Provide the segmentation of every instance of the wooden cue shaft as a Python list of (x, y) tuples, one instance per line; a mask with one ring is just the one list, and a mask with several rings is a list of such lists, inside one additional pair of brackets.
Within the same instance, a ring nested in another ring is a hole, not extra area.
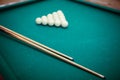
[[(42, 47), (55, 53), (66, 58), (70, 60), (73, 60), (73, 58), (62, 53), (51, 48), (44, 45), (33, 40), (22, 35), (18, 33), (14, 32), (11, 30), (4, 27), (4, 28), (12, 33), (25, 39), (29, 41)], [(2, 25), (2, 27), (3, 27), (3, 26)]]
[[(105, 78), (103, 75), (96, 72), (83, 66), (68, 59), (62, 56), (58, 55), (53, 52), (46, 49), (42, 47), (27, 40), (19, 36), (14, 34), (11, 32), (12, 30), (10, 32), (9, 29), (6, 28), (2, 26), (0, 26), (0, 30), (1, 30), (14, 37), (15, 38), (16, 38), (32, 46), (33, 46), (38, 49), (42, 51), (55, 57), (64, 61), (65, 62), (70, 64), (83, 70), (92, 74), (101, 78)], [(15, 32), (15, 33), (16, 33), (17, 32)], [(14, 31), (13, 31), (13, 32), (14, 32)]]

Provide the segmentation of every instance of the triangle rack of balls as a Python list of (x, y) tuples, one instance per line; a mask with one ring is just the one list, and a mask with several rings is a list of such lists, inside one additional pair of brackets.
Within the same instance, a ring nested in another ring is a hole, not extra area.
[(60, 26), (65, 28), (68, 27), (68, 22), (65, 17), (64, 13), (60, 10), (56, 11), (58, 12), (53, 12), (52, 14), (48, 14), (46, 17), (45, 15), (41, 17), (37, 17), (35, 21), (37, 25), (38, 24), (46, 25), (59, 27)]

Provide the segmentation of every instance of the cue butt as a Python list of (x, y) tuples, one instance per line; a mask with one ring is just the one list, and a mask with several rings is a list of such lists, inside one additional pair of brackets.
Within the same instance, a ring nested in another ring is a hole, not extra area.
[(22, 35), (11, 30), (4, 27), (0, 25), (0, 28), (8, 31), (11, 32), (11, 33), (17, 35), (15, 36), (19, 36), (29, 41), (42, 47), (55, 53), (66, 58), (70, 60), (75, 60), (73, 58), (62, 53), (51, 48), (44, 45), (33, 40)]
[[(24, 37), (18, 36), (19, 35), (13, 34), (17, 32), (14, 32), (15, 31), (10, 30), (2, 26), (0, 26), (0, 29), (5, 32), (17, 39), (16, 38), (32, 46), (34, 46), (36, 48), (46, 53), (49, 54), (67, 63), (71, 64), (72, 65), (80, 69), (84, 70), (84, 71), (88, 72), (96, 76), (100, 77), (100, 78), (105, 78), (102, 74), (100, 74), (90, 69), (89, 69), (62, 56), (55, 54), (55, 53), (43, 47), (31, 42), (31, 41), (28, 40), (23, 38)], [(13, 32), (14, 32), (14, 33)], [(17, 33), (18, 34), (18, 33)]]

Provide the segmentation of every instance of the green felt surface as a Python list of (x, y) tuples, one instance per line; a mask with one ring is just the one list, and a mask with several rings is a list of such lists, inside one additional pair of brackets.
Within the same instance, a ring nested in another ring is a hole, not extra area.
[[(120, 75), (119, 77), (120, 71), (120, 15), (112, 13), (92, 7), (82, 4), (71, 1), (65, 0), (61, 1), (61, 0), (51, 0), (46, 1), (42, 1), (35, 3), (21, 6), (6, 10), (0, 12), (0, 25), (2, 25), (6, 27), (24, 35), (32, 39), (42, 43), (48, 46), (66, 54), (73, 57), (75, 61), (76, 62), (89, 68), (106, 76), (106, 80), (120, 80)], [(44, 54), (44, 53), (39, 51), (20, 42), (15, 40), (14, 38), (10, 37), (2, 32), (0, 32), (0, 53), (1, 59), (0, 59), (3, 64), (0, 64), (1, 65), (3, 66), (1, 71), (6, 79), (7, 80), (15, 80), (13, 79), (20, 80), (103, 80), (93, 75), (68, 64), (48, 55)], [(67, 29), (61, 28), (53, 27), (38, 25), (35, 24), (35, 18), (41, 16), (46, 15), (55, 11), (59, 10), (59, 9), (63, 11), (69, 23), (69, 25)]]

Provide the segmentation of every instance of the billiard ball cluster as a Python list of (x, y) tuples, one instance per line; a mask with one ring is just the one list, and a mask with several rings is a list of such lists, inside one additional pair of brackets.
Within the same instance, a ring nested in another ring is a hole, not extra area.
[(58, 12), (54, 12), (51, 14), (46, 15), (48, 16), (44, 16), (36, 18), (35, 22), (37, 23), (35, 24), (40, 24), (44, 25), (55, 26), (59, 27), (60, 26), (66, 28), (68, 26), (68, 22), (65, 17), (63, 12), (60, 10), (56, 11)]

